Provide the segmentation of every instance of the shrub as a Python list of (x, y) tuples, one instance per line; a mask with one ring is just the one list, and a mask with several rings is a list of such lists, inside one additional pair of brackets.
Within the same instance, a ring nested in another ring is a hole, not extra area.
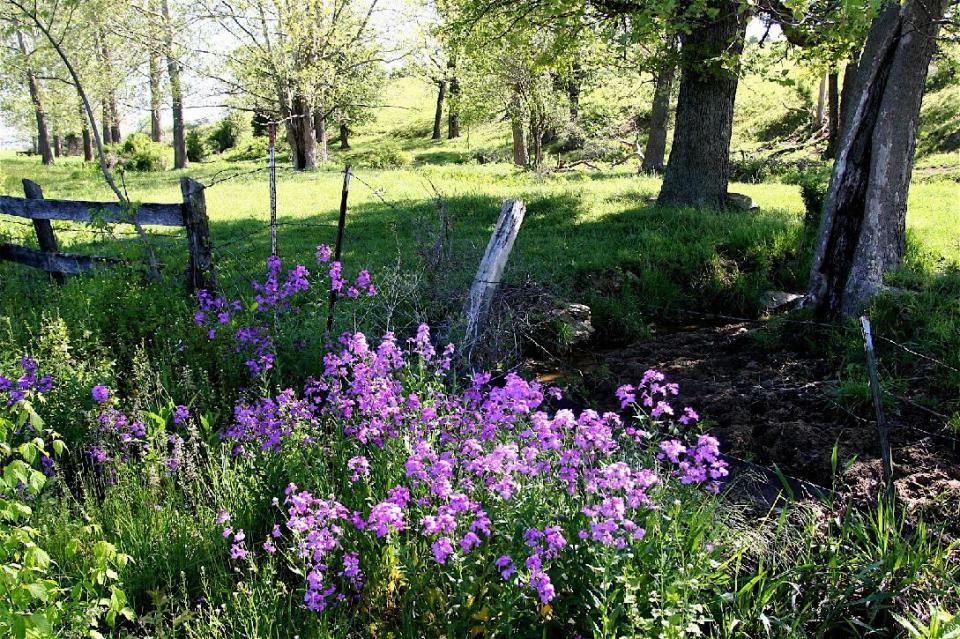
[(801, 195), (805, 208), (804, 229), (806, 233), (816, 232), (822, 212), (831, 174), (831, 166), (827, 163), (821, 163), (787, 174), (784, 179), (785, 183), (798, 185), (801, 190)]
[(187, 130), (186, 141), (186, 150), (189, 161), (194, 162), (202, 162), (210, 153), (210, 149), (206, 135), (201, 127), (194, 127)]
[[(269, 140), (264, 137), (255, 137), (244, 142), (225, 153), (224, 158), (229, 161), (253, 161), (266, 159), (268, 155)], [(277, 139), (277, 148), (278, 162), (281, 151), (286, 155), (287, 147), (285, 141)]]
[(398, 144), (392, 141), (388, 141), (368, 150), (355, 152), (348, 154), (346, 161), (357, 166), (376, 169), (385, 169), (406, 167), (413, 163), (413, 158), (412, 154), (400, 148)]
[(232, 112), (213, 126), (208, 138), (211, 146), (218, 153), (237, 147), (251, 136), (251, 125), (246, 115), (240, 112)]
[(114, 147), (117, 158), (117, 165), (129, 171), (152, 172), (166, 170), (166, 146), (153, 142), (145, 133), (133, 133), (118, 147)]

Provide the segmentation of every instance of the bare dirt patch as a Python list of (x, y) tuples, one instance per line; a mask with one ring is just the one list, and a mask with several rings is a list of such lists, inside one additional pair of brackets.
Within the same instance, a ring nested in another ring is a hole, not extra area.
[[(830, 392), (839, 380), (829, 362), (806, 353), (767, 350), (753, 337), (758, 328), (755, 324), (737, 323), (716, 326), (699, 326), (661, 332), (652, 339), (619, 348), (578, 355), (567, 369), (578, 369), (589, 392), (607, 403), (617, 385), (637, 381), (648, 368), (659, 369), (680, 386), (680, 401), (695, 408), (705, 419), (709, 430), (719, 438), (725, 453), (768, 467), (778, 467), (785, 473), (830, 489), (834, 484), (831, 456), (836, 444), (842, 473), (837, 482), (838, 489), (865, 501), (876, 496), (881, 479), (878, 439), (872, 413), (856, 414), (834, 401)], [(960, 445), (937, 419), (907, 405), (899, 405), (886, 414), (892, 429), (897, 492), (909, 508), (921, 510), (938, 520), (957, 519), (960, 512)]]

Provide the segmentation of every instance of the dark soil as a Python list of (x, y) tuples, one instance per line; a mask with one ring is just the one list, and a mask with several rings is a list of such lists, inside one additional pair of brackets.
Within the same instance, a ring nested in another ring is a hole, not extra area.
[[(837, 384), (837, 373), (828, 361), (805, 353), (765, 349), (755, 337), (756, 325), (736, 323), (727, 325), (689, 327), (660, 332), (652, 339), (615, 349), (597, 351), (573, 358), (562, 375), (570, 380), (570, 369), (577, 369), (589, 394), (614, 409), (613, 392), (618, 385), (637, 381), (648, 368), (660, 370), (680, 386), (679, 405), (691, 405), (701, 414), (709, 431), (717, 436), (725, 453), (813, 483), (828, 489), (834, 487), (864, 502), (875, 497), (882, 480), (877, 430), (871, 409), (865, 406), (860, 415), (832, 400), (831, 391)], [(886, 411), (892, 433), (897, 493), (909, 509), (922, 511), (938, 521), (960, 521), (960, 444), (939, 419), (904, 403)], [(838, 448), (840, 475), (834, 483), (831, 458), (835, 444)]]

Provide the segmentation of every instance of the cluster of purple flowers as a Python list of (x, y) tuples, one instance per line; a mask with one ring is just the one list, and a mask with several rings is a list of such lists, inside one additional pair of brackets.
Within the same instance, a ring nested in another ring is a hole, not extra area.
[[(140, 459), (154, 450), (165, 455), (162, 459), (169, 473), (174, 474), (179, 468), (183, 455), (184, 439), (174, 432), (161, 440), (151, 442), (145, 423), (142, 419), (131, 417), (116, 406), (109, 388), (103, 385), (96, 385), (91, 390), (91, 396), (100, 409), (97, 418), (97, 443), (88, 448), (87, 455), (99, 472), (109, 471), (109, 476), (113, 478), (114, 464), (127, 462), (132, 459)], [(173, 425), (181, 425), (187, 422), (191, 416), (188, 406), (178, 405), (173, 408)]]
[(365, 292), (367, 296), (372, 297), (377, 294), (377, 288), (372, 282), (369, 271), (365, 270), (360, 271), (353, 285), (343, 278), (341, 261), (331, 261), (331, 250), (328, 245), (322, 244), (317, 247), (316, 256), (318, 264), (329, 264), (327, 273), (330, 280), (330, 289), (338, 294), (346, 291), (346, 295), (350, 298), (356, 298), (360, 296), (361, 292)]
[[(376, 489), (369, 467), (384, 455), (402, 455), (405, 480), (402, 485), (380, 486), (388, 495), (363, 515), (330, 498), (322, 501), (305, 492), (287, 491), (288, 525), (301, 556), (313, 562), (307, 581), (307, 606), (322, 610), (337, 588), (329, 567), (341, 561), (347, 571), (348, 532), (382, 538), (395, 534), (420, 535), (440, 565), (475, 552), (491, 553), (502, 578), (530, 590), (545, 604), (557, 595), (549, 573), (556, 563), (570, 560), (568, 538), (621, 550), (641, 541), (647, 533), (641, 524), (656, 506), (650, 493), (661, 480), (653, 469), (633, 466), (627, 460), (636, 459), (638, 431), (612, 412), (558, 410), (552, 414), (543, 409), (547, 397), (561, 397), (560, 391), (509, 373), (494, 386), (490, 373), (476, 373), (462, 392), (449, 392), (443, 377), (450, 364), (451, 346), (438, 355), (424, 324), (403, 350), (391, 332), (373, 347), (362, 333), (343, 335), (341, 352), (326, 354), (324, 374), (306, 382), (302, 401), (290, 390), (252, 405), (238, 404), (235, 422), (222, 435), (240, 447), (255, 442), (261, 451), (280, 451), (287, 439), (298, 446), (323, 424), (342, 429), (341, 446), (359, 451), (345, 464), (352, 485), (363, 477)], [(660, 458), (684, 484), (704, 484), (713, 489), (726, 470), (714, 439), (703, 435), (693, 447), (670, 440), (662, 443)], [(651, 370), (637, 387), (622, 387), (618, 392), (624, 407), (636, 404), (651, 409), (646, 421), (665, 420), (676, 413), (666, 399), (677, 394), (677, 385), (666, 383), (662, 374)], [(562, 517), (562, 521), (529, 521), (522, 557), (508, 554), (517, 517)], [(521, 503), (537, 494), (552, 505), (538, 515), (525, 514)]]
[[(282, 263), (278, 256), (270, 256), (267, 261), (267, 273), (264, 282), (254, 280), (251, 285), (255, 293), (252, 322), (247, 325), (238, 325), (233, 334), (234, 350), (245, 357), (245, 363), (251, 376), (255, 377), (273, 368), (275, 364), (275, 350), (272, 335), (262, 319), (267, 312), (276, 314), (288, 312), (295, 308), (291, 303), (296, 295), (311, 290), (310, 271), (301, 264), (289, 269), (281, 282)], [(208, 340), (216, 339), (219, 330), (239, 321), (243, 305), (240, 300), (228, 300), (223, 297), (216, 297), (207, 290), (202, 290), (197, 293), (198, 309), (194, 316), (194, 322), (200, 327), (206, 329)], [(340, 293), (346, 289), (346, 295), (351, 298), (359, 297), (362, 291), (371, 297), (376, 295), (377, 290), (367, 270), (361, 270), (352, 286), (342, 277), (342, 264), (338, 261), (330, 263), (327, 273), (330, 290)], [(319, 245), (316, 254), (318, 263), (323, 264), (330, 262), (331, 252), (327, 245)]]
[(0, 374), (0, 393), (6, 394), (6, 406), (12, 406), (27, 398), (29, 393), (43, 394), (50, 391), (53, 386), (52, 376), (48, 374), (39, 377), (37, 371), (38, 367), (35, 361), (27, 356), (20, 359), (20, 366), (23, 372), (17, 379), (10, 379)]
[(720, 488), (719, 480), (728, 475), (727, 463), (720, 458), (719, 443), (717, 439), (705, 434), (700, 436), (694, 445), (686, 446), (677, 440), (669, 440), (661, 442), (660, 447), (661, 451), (658, 455), (658, 459), (666, 459), (677, 466), (675, 473), (683, 484), (705, 484), (706, 489), (715, 493), (719, 492)]

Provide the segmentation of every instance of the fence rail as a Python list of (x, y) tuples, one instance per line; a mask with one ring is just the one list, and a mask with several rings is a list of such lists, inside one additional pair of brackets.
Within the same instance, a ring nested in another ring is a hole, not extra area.
[(216, 283), (203, 184), (186, 177), (181, 177), (182, 204), (138, 203), (135, 214), (119, 203), (44, 199), (41, 186), (27, 179), (23, 180), (25, 198), (0, 196), (0, 214), (32, 220), (40, 250), (7, 243), (0, 244), (0, 259), (49, 272), (59, 282), (63, 282), (63, 276), (81, 274), (99, 265), (113, 264), (118, 261), (109, 257), (65, 254), (61, 252), (50, 221), (92, 222), (96, 220), (115, 224), (185, 227), (189, 256), (186, 280), (190, 291), (211, 287)]

